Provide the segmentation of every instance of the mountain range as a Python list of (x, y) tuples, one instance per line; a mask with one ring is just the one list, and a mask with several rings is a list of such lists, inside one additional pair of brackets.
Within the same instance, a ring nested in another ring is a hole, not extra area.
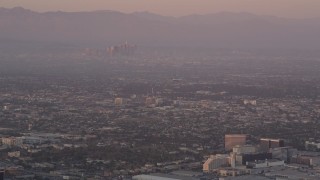
[(320, 18), (304, 19), (290, 19), (271, 16), (265, 16), (246, 13), (234, 13), (226, 12), (202, 15), (192, 15), (180, 17), (171, 17), (163, 16), (147, 12), (124, 13), (113, 11), (71, 12), (60, 12), (62, 11), (39, 13), (19, 7), (10, 9), (0, 8), (0, 40), (30, 41), (84, 44), (113, 44), (128, 41), (135, 44), (143, 46), (168, 46), (201, 47), (238, 48), (291, 48), (318, 49), (320, 46)]

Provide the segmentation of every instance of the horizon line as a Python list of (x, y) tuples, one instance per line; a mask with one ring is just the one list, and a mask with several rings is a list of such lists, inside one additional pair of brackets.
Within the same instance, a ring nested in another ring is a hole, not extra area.
[(217, 15), (225, 13), (234, 14), (245, 14), (258, 16), (265, 17), (273, 17), (285, 19), (295, 19), (299, 20), (310, 19), (315, 19), (320, 18), (320, 16), (310, 17), (306, 18), (302, 17), (301, 18), (293, 17), (285, 17), (276, 15), (266, 14), (258, 14), (250, 12), (242, 11), (237, 12), (231, 11), (224, 11), (209, 13), (205, 13), (201, 14), (197, 13), (193, 13), (184, 15), (177, 16), (169, 15), (165, 15), (158, 13), (153, 12), (146, 10), (129, 12), (125, 12), (118, 10), (101, 9), (93, 10), (84, 10), (74, 11), (56, 10), (40, 11), (23, 7), (21, 6), (17, 6), (9, 8), (5, 7), (0, 7), (0, 9), (12, 10), (17, 9), (22, 9), (24, 10), (42, 14), (49, 13), (55, 13), (59, 12), (68, 13), (84, 13), (103, 12), (112, 12), (130, 15), (136, 13), (147, 13), (160, 16), (172, 18), (179, 18), (191, 16), (200, 16), (213, 15)]

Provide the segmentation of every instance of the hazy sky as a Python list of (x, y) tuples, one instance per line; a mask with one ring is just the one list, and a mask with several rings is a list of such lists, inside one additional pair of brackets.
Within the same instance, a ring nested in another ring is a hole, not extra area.
[(148, 11), (163, 15), (180, 16), (190, 14), (203, 14), (220, 12), (224, 11), (235, 12), (248, 12), (258, 14), (275, 15), (277, 16), (299, 18), (320, 17), (320, 0), (0, 0), (0, 6), (9, 8), (19, 6), (30, 9), (43, 12), (44, 11), (54, 11), (58, 10), (67, 11), (81, 11), (104, 10), (114, 10), (124, 12)]

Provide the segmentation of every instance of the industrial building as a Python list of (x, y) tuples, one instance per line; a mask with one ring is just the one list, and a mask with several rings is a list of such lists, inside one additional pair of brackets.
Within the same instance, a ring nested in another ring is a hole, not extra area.
[(309, 151), (319, 151), (320, 149), (320, 143), (307, 141), (305, 143), (305, 149)]
[(247, 162), (246, 165), (248, 168), (264, 168), (278, 166), (284, 166), (285, 162), (284, 164), (284, 161), (280, 160), (259, 160), (261, 161)]
[(297, 155), (298, 151), (296, 148), (288, 147), (280, 147), (276, 148), (273, 148), (268, 151), (271, 153), (272, 153), (272, 158), (275, 159), (282, 160), (287, 163), (288, 162), (290, 161), (290, 157), (292, 157), (296, 155)]

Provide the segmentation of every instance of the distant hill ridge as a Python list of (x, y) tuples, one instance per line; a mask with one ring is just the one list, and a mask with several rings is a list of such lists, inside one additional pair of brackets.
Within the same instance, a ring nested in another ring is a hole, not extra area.
[(118, 43), (126, 40), (133, 43), (145, 46), (174, 46), (197, 47), (217, 47), (221, 48), (225, 47), (234, 48), (307, 48), (315, 49), (320, 47), (320, 18), (306, 19), (289, 19), (272, 16), (264, 16), (247, 13), (232, 13), (226, 12), (203, 15), (192, 15), (180, 17), (171, 17), (163, 16), (147, 12), (137, 12), (129, 14), (113, 11), (71, 12), (60, 12), (62, 11), (40, 13), (18, 7), (13, 9), (0, 8), (0, 39), (8, 39), (28, 41), (56, 42), (67, 43)]

